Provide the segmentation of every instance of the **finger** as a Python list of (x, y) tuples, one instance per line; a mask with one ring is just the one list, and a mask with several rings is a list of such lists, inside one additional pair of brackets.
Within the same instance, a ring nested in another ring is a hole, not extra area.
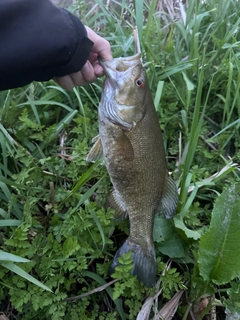
[(87, 61), (81, 70), (81, 73), (84, 80), (89, 83), (92, 82), (96, 81), (97, 78), (94, 71), (93, 65), (88, 61)]
[(83, 77), (81, 71), (71, 74), (70, 75), (71, 78), (73, 82), (76, 86), (82, 86), (87, 84), (87, 83)]
[(87, 33), (88, 38), (94, 42), (94, 44), (92, 50), (93, 53), (96, 53), (103, 58), (110, 61), (113, 59), (111, 51), (110, 43), (105, 39), (97, 35), (93, 30), (86, 26), (85, 26)]
[(97, 53), (95, 53), (91, 52), (90, 57), (87, 59), (89, 60), (91, 64), (94, 64), (97, 60), (98, 62), (98, 57)]
[(75, 85), (74, 84), (70, 76), (68, 75), (61, 77), (54, 77), (53, 80), (57, 83), (64, 89), (69, 90), (73, 89)]
[(101, 57), (108, 61), (111, 61), (113, 58), (111, 52), (111, 50), (110, 43), (106, 40), (102, 38), (101, 37), (101, 41), (98, 42), (93, 46), (92, 51), (96, 53)]
[(97, 76), (95, 77), (100, 77), (104, 76), (105, 73), (103, 68), (102, 67), (98, 62), (97, 60), (93, 65), (95, 75)]
[(97, 76), (95, 77), (101, 77), (105, 74), (104, 70), (100, 64), (99, 65), (98, 56), (96, 53), (91, 53), (90, 58), (89, 56), (89, 61), (90, 61), (93, 67), (95, 75)]

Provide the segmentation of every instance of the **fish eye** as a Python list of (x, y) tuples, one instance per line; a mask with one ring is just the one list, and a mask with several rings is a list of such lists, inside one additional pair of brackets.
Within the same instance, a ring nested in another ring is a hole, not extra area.
[(144, 80), (142, 78), (138, 78), (136, 81), (136, 85), (139, 87), (143, 87), (144, 85)]

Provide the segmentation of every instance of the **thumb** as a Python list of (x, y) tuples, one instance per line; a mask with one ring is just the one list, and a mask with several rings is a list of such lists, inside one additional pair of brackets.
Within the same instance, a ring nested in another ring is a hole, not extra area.
[(105, 39), (96, 34), (93, 30), (86, 26), (85, 26), (87, 33), (88, 38), (94, 43), (93, 47), (92, 48), (92, 52), (97, 54), (106, 60), (112, 60), (113, 58), (112, 56), (110, 43)]

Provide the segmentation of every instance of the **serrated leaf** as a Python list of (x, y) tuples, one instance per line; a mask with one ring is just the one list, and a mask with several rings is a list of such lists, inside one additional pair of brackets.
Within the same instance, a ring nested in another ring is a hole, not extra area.
[(239, 183), (229, 187), (229, 189), (223, 192), (216, 201), (212, 214), (212, 219), (210, 225), (210, 229), (201, 237), (199, 244), (199, 268), (201, 276), (206, 280), (211, 280), (217, 284), (224, 284), (229, 282), (240, 274), (240, 252), (239, 248), (240, 230), (240, 184)]
[[(229, 315), (235, 314), (239, 316), (239, 320), (240, 318), (240, 284), (236, 282), (231, 282), (231, 289), (230, 287), (227, 291), (227, 293), (229, 297), (228, 299), (224, 298), (223, 301), (224, 305), (229, 312), (228, 311), (229, 316), (228, 319), (234, 319), (229, 317), (231, 316)], [(227, 312), (226, 313), (227, 315)]]

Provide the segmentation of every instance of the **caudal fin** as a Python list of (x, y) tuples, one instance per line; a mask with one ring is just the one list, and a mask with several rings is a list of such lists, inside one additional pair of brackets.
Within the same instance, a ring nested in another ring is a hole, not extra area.
[(131, 272), (132, 275), (136, 275), (139, 280), (147, 287), (152, 287), (155, 285), (156, 281), (157, 266), (155, 250), (153, 245), (149, 246), (146, 248), (134, 243), (128, 239), (127, 239), (123, 245), (119, 248), (109, 269), (110, 276), (114, 271), (115, 267), (119, 265), (118, 257), (119, 258), (125, 253), (132, 251), (133, 268)]

